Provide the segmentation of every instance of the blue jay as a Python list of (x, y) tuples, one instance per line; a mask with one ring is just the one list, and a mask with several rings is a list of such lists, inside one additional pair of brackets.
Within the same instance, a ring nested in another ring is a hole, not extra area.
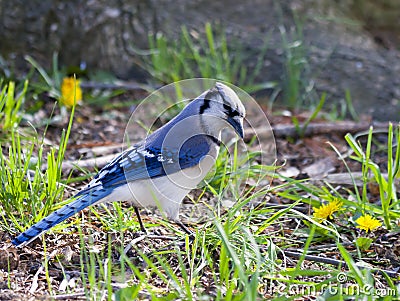
[(85, 188), (76, 194), (73, 201), (52, 213), (16, 237), (12, 242), (15, 246), (24, 246), (46, 231), (87, 207), (101, 202), (122, 201), (129, 201), (134, 207), (142, 231), (146, 232), (140, 217), (138, 208), (158, 208), (169, 219), (173, 221), (189, 234), (192, 232), (179, 220), (179, 209), (182, 201), (186, 195), (202, 181), (214, 164), (219, 151), (222, 129), (230, 125), (242, 139), (244, 135), (243, 122), (245, 115), (245, 109), (237, 95), (232, 89), (221, 83), (216, 83), (214, 87), (204, 92), (192, 101), (175, 117), (166, 124), (146, 137), (146, 139), (123, 152), (104, 167), (99, 172)]

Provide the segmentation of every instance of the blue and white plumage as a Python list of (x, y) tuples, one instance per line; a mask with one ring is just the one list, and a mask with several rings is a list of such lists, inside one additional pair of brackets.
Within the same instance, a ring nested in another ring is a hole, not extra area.
[(186, 227), (178, 220), (179, 208), (184, 197), (202, 181), (214, 164), (219, 151), (221, 130), (229, 125), (233, 127), (237, 134), (243, 138), (243, 119), (245, 115), (245, 108), (234, 91), (222, 83), (216, 83), (214, 87), (206, 91), (188, 104), (175, 118), (151, 134), (142, 142), (123, 152), (103, 168), (86, 187), (77, 194), (72, 202), (59, 209), (40, 221), (18, 236), (11, 242), (17, 246), (24, 246), (46, 231), (78, 212), (89, 206), (103, 202), (120, 201), (130, 201), (135, 208), (142, 230), (143, 228), (137, 208), (142, 207), (147, 208), (156, 207), (170, 219), (187, 231)]

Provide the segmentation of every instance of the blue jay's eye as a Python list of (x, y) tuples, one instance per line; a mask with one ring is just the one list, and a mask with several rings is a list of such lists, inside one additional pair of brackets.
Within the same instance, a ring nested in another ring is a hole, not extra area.
[(232, 107), (224, 103), (223, 106), (224, 109), (227, 116), (231, 118), (238, 116), (240, 116), (240, 115), (236, 110), (232, 109)]

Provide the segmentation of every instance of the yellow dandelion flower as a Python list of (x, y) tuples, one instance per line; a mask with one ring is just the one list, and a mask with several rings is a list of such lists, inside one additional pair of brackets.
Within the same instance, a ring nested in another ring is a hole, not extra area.
[(318, 208), (313, 207), (314, 213), (315, 214), (313, 214), (315, 218), (327, 220), (328, 218), (330, 219), (334, 218), (332, 216), (334, 212), (335, 212), (339, 211), (342, 205), (342, 202), (338, 200), (333, 200), (333, 201), (323, 205)]
[(370, 215), (366, 214), (366, 215), (359, 217), (356, 221), (357, 225), (358, 224), (357, 228), (364, 230), (367, 232), (369, 231), (373, 231), (382, 225), (381, 222)]
[(73, 77), (65, 77), (62, 82), (61, 89), (61, 101), (65, 106), (69, 107), (73, 106), (75, 102), (77, 103), (82, 100), (82, 91), (80, 87), (80, 80), (76, 79)]

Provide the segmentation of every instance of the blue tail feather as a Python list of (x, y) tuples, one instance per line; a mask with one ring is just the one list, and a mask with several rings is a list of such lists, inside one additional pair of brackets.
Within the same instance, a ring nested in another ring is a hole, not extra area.
[(105, 197), (110, 194), (111, 191), (103, 189), (99, 189), (94, 191), (88, 191), (88, 193), (80, 195), (79, 197), (70, 203), (55, 211), (16, 237), (12, 242), (16, 246), (22, 247), (30, 242), (51, 228), (77, 213), (78, 212), (95, 203), (98, 202)]

